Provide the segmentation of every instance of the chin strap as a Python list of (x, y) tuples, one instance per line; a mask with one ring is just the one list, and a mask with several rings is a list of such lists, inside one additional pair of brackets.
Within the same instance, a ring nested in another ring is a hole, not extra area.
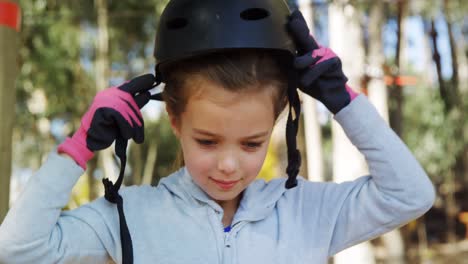
[[(133, 246), (131, 236), (127, 225), (125, 216), (123, 208), (123, 198), (118, 192), (120, 188), (123, 181), (126, 164), (127, 157), (126, 156), (126, 152), (128, 141), (121, 137), (117, 137), (115, 144), (115, 152), (117, 156), (120, 160), (120, 168), (119, 177), (114, 185), (107, 177), (102, 180), (104, 186), (105, 192), (104, 196), (106, 200), (117, 205), (117, 207), (119, 218), (120, 231), (122, 254), (122, 264), (133, 264)], [(150, 98), (156, 100), (162, 101), (161, 93), (150, 96)], [(156, 83), (152, 86), (154, 87), (158, 86), (161, 82), (160, 78), (156, 77)]]
[(102, 180), (105, 190), (105, 194), (104, 196), (106, 200), (117, 205), (119, 217), (120, 230), (122, 253), (122, 264), (133, 264), (133, 249), (131, 237), (129, 232), (124, 213), (123, 208), (123, 198), (118, 192), (123, 180), (126, 164), (126, 150), (128, 141), (120, 137), (116, 139), (115, 147), (115, 151), (120, 160), (121, 164), (119, 176), (115, 184), (113, 184), (107, 177)]
[[(294, 72), (290, 72), (289, 77), (288, 91), (289, 109), (288, 118), (286, 126), (286, 138), (288, 157), (288, 165), (286, 171), (288, 178), (285, 184), (285, 188), (289, 189), (293, 188), (297, 186), (297, 177), (301, 164), (301, 154), (297, 147), (297, 143), (296, 139), (299, 127), (299, 123), (301, 110), (301, 106), (299, 96), (296, 88), (297, 86), (297, 74)], [(293, 110), (294, 112), (294, 118), (293, 120)]]

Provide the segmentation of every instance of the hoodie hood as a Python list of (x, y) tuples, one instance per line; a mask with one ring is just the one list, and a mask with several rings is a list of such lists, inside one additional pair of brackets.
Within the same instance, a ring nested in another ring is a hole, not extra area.
[[(259, 179), (254, 181), (243, 191), (243, 195), (236, 213), (233, 220), (233, 224), (240, 221), (257, 221), (263, 219), (273, 211), (277, 201), (280, 199), (285, 192), (285, 178), (270, 180), (268, 183)], [(208, 205), (218, 212), (224, 211), (219, 204), (218, 204), (210, 197), (193, 181), (191, 176), (186, 167), (183, 167), (166, 178), (161, 179), (160, 186), (165, 188), (174, 195), (178, 197), (190, 206), (199, 207), (199, 206)]]

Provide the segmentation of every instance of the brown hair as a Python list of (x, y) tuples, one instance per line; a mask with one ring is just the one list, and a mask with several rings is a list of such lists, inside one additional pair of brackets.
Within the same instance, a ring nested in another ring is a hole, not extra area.
[[(287, 70), (281, 60), (281, 56), (273, 51), (256, 49), (238, 49), (220, 52), (216, 52), (194, 57), (173, 63), (162, 68), (162, 72), (165, 76), (166, 85), (162, 94), (168, 110), (176, 119), (183, 113), (190, 97), (195, 91), (193, 90), (196, 86), (196, 76), (200, 76), (211, 81), (228, 90), (234, 92), (253, 91), (263, 89), (272, 89), (271, 93), (274, 107), (274, 119), (276, 120), (287, 105), (287, 89), (288, 85)], [(176, 163), (183, 164), (183, 159), (179, 154)]]

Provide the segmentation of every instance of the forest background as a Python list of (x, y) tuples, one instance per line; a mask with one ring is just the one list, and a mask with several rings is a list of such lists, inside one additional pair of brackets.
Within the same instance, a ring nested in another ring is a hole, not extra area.
[[(367, 95), (390, 125), (408, 145), (433, 181), (437, 194), (436, 204), (426, 215), (388, 234), (340, 253), (331, 262), (344, 263), (468, 263), (468, 135), (466, 123), (468, 83), (468, 1), (458, 0), (320, 0), (288, 1), (291, 8), (300, 8), (307, 19), (313, 33), (322, 45), (330, 46), (342, 59), (344, 70), (352, 87)], [(81, 0), (58, 0), (10, 1), (20, 7), (21, 20), (17, 30), (0, 25), (0, 151), (0, 222), (29, 179), (61, 141), (75, 130), (96, 92), (142, 74), (154, 71), (154, 39), (159, 17), (168, 0)], [(304, 112), (298, 141), (304, 160), (300, 174), (312, 181), (347, 181), (365, 174), (367, 170), (362, 157), (349, 142), (323, 105), (306, 96), (301, 96)], [(125, 184), (157, 184), (160, 178), (172, 173), (179, 147), (169, 125), (163, 103), (151, 102), (143, 109), (145, 120), (145, 142), (140, 145), (129, 143)], [(67, 209), (72, 209), (103, 195), (101, 179), (107, 177), (115, 180), (119, 167), (118, 161), (113, 154), (113, 147), (101, 152), (91, 161), (85, 174), (75, 187)], [(259, 177), (267, 180), (284, 174), (286, 161), (283, 120), (277, 124), (266, 161)]]

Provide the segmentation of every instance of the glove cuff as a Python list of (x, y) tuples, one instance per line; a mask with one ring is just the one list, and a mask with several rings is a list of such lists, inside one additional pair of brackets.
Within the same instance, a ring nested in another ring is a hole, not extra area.
[(359, 94), (355, 91), (349, 86), (346, 84), (345, 86), (346, 90), (348, 93), (350, 97), (350, 101), (354, 100)]
[(94, 153), (88, 149), (85, 145), (81, 144), (80, 143), (78, 139), (77, 141), (74, 135), (73, 138), (67, 137), (64, 142), (61, 143), (58, 147), (57, 152), (59, 153), (63, 153), (67, 154), (81, 167), (85, 170), (86, 170), (86, 164), (94, 155)]

